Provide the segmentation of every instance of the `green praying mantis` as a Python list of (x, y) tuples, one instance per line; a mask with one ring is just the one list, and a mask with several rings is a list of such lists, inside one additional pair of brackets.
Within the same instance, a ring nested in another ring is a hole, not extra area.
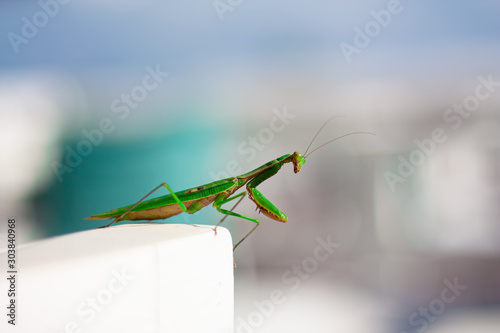
[[(246, 193), (256, 205), (260, 212), (272, 219), (283, 223), (287, 221), (287, 216), (262, 194), (256, 187), (264, 181), (272, 177), (287, 163), (292, 163), (295, 174), (299, 172), (310, 154), (328, 144), (346, 136), (357, 134), (374, 134), (369, 132), (354, 132), (340, 136), (321, 145), (308, 153), (310, 147), (318, 135), (328, 122), (339, 116), (327, 120), (317, 132), (311, 141), (303, 156), (297, 152), (284, 155), (240, 176), (231, 177), (182, 191), (176, 192), (165, 182), (159, 185), (141, 199), (137, 203), (112, 210), (86, 218), (86, 220), (94, 220), (113, 219), (110, 223), (99, 228), (109, 227), (114, 223), (122, 221), (165, 219), (183, 213), (194, 214), (211, 203), (224, 216), (213, 229), (217, 234), (217, 227), (230, 215), (251, 221), (256, 224), (245, 236), (234, 245), (233, 251), (249, 236), (253, 233), (260, 224), (259, 220), (239, 214), (233, 211), (244, 198)], [(147, 200), (149, 196), (162, 187), (166, 188), (171, 194)], [(229, 210), (223, 209), (222, 205), (239, 198), (236, 204)], [(246, 191), (233, 195), (238, 189), (246, 185)]]

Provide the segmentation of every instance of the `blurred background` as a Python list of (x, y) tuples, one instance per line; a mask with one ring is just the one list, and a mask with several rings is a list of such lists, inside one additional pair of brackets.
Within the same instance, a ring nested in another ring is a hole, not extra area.
[[(319, 128), (331, 116), (344, 114), (327, 125), (312, 147), (352, 131), (373, 131), (377, 136), (353, 135), (337, 141), (311, 154), (299, 175), (288, 164), (258, 189), (289, 216), (286, 225), (259, 215), (248, 198), (236, 209), (239, 213), (262, 220), (261, 226), (235, 252), (235, 332), (498, 332), (500, 328), (500, 130), (500, 20), (500, 4), (495, 1), (236, 1), (153, 2), (134, 1), (74, 1), (67, 3), (48, 1), (1, 1), (0, 6), (0, 123), (0, 212), (2, 221), (15, 216), (21, 229), (17, 237), (21, 243), (103, 225), (83, 218), (134, 202), (165, 180), (177, 191), (248, 171), (286, 153), (303, 152)], [(216, 224), (222, 216), (211, 206), (193, 215), (172, 217), (168, 222)], [(254, 225), (231, 217), (225, 224), (237, 242)]]

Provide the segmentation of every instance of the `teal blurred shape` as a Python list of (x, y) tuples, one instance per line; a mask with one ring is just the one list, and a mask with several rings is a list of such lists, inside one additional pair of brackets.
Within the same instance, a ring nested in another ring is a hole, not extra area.
[[(174, 130), (166, 131), (164, 135), (123, 142), (104, 143), (94, 147), (91, 153), (83, 158), (81, 163), (73, 169), (71, 173), (64, 173), (62, 182), (58, 182), (55, 176), (55, 183), (46, 192), (38, 194), (34, 201), (37, 221), (37, 233), (43, 237), (51, 236), (93, 228), (106, 224), (108, 220), (98, 221), (88, 221), (83, 218), (105, 211), (134, 203), (162, 182), (166, 182), (176, 191), (210, 182), (204, 167), (212, 157), (210, 147), (217, 142), (221, 130), (214, 126), (181, 124)], [(159, 222), (210, 224), (216, 223), (215, 212), (208, 208), (193, 215), (183, 214)], [(63, 147), (75, 148), (82, 139), (80, 138), (63, 143)], [(168, 194), (162, 187), (152, 197)]]

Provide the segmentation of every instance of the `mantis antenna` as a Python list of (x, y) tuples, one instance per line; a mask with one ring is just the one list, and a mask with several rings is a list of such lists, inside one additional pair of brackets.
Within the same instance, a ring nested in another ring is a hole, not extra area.
[(312, 144), (315, 140), (319, 134), (328, 123), (333, 120), (338, 118), (345, 117), (345, 115), (337, 115), (331, 117), (324, 122), (324, 123), (317, 132), (311, 141), (304, 154), (304, 158), (305, 158), (315, 151), (330, 143), (347, 136), (357, 134), (364, 134), (377, 135), (371, 132), (355, 132), (343, 135), (329, 141), (325, 143), (314, 149), (308, 154), (308, 152)]
[(310, 152), (305, 156), (303, 157), (305, 158), (311, 154), (315, 151), (321, 148), (326, 145), (344, 137), (356, 134), (368, 134), (376, 136), (376, 134), (371, 132), (352, 132), (338, 137), (329, 141), (321, 145)]
[(326, 120), (324, 123), (317, 132), (311, 141), (304, 154), (304, 156), (307, 156), (307, 153), (312, 144), (316, 138), (326, 125), (331, 121), (338, 118), (345, 117), (345, 115), (335, 115)]

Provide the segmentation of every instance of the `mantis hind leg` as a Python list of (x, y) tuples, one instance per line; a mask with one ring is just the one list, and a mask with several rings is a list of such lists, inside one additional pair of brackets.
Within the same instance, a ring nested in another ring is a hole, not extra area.
[(169, 191), (174, 199), (179, 205), (180, 207), (184, 212), (191, 213), (191, 214), (201, 209), (203, 207), (199, 207), (199, 205), (193, 205), (188, 209), (178, 197), (168, 184), (165, 182), (156, 187), (142, 198), (136, 203), (132, 206), (124, 213), (117, 217), (113, 220), (107, 225), (99, 227), (97, 228), (105, 228), (110, 226), (114, 223), (118, 223), (121, 219), (143, 201), (163, 186)]
[[(256, 225), (239, 241), (233, 246), (233, 252), (237, 246), (241, 244), (251, 233), (253, 233), (260, 223), (259, 220), (254, 219), (234, 212), (233, 211), (238, 204), (242, 201), (246, 193), (247, 192), (243, 192), (228, 199), (224, 199), (223, 195), (219, 196), (214, 202), (214, 206), (217, 210), (225, 215), (217, 225), (214, 229), (216, 233), (216, 228), (223, 222), (228, 215), (234, 216), (248, 220), (256, 223)], [(229, 211), (222, 208), (220, 206), (241, 196), (241, 198)]]

